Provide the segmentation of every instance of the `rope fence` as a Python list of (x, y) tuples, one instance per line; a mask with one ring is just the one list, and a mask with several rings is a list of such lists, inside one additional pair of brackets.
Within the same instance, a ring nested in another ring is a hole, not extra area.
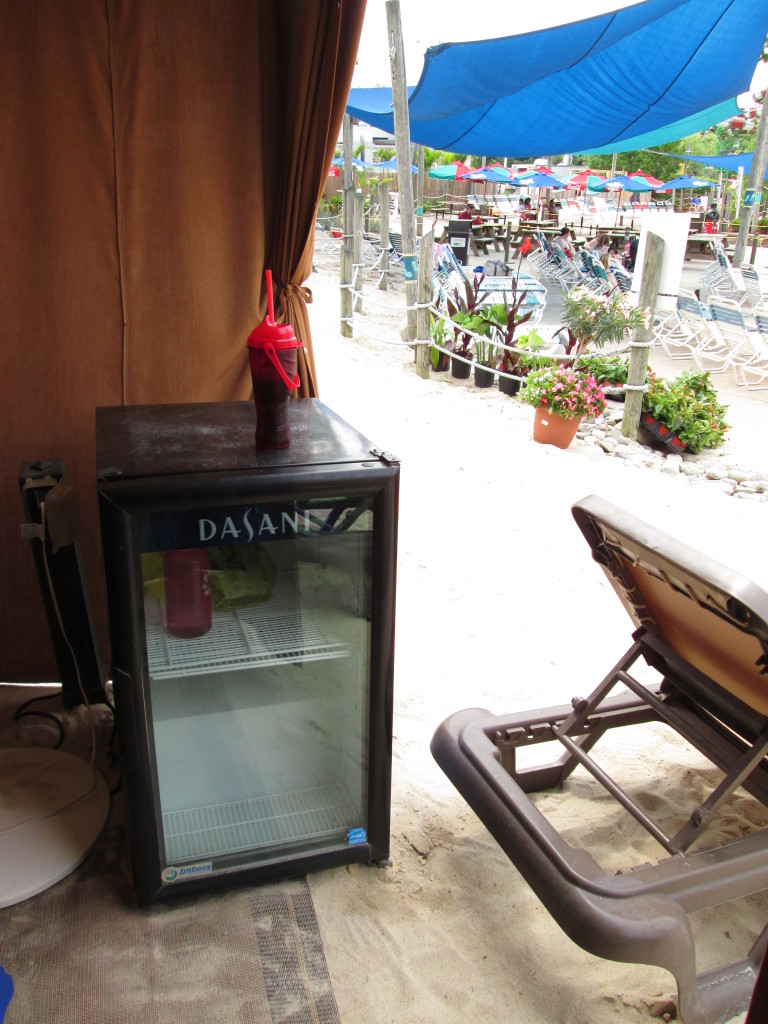
[[(434, 337), (405, 340), (399, 337), (385, 336), (371, 328), (360, 315), (363, 299), (366, 304), (366, 312), (380, 310), (391, 313), (398, 308), (384, 298), (388, 293), (380, 288), (382, 280), (395, 276), (402, 279), (403, 260), (391, 265), (389, 260), (394, 254), (394, 249), (378, 247), (369, 239), (364, 239), (374, 256), (371, 261), (363, 260), (351, 264), (352, 280), (350, 284), (340, 282), (340, 290), (349, 294), (351, 302), (351, 313), (340, 316), (340, 323), (347, 326), (350, 338), (355, 334), (384, 347), (416, 349), (420, 345), (426, 345), (460, 363), (478, 365), (474, 355), (463, 355)], [(530, 361), (538, 359), (571, 365), (587, 354), (574, 352), (566, 353), (558, 339), (564, 328), (553, 330), (551, 339), (539, 350), (507, 344), (496, 329), (490, 337), (462, 327), (460, 331), (470, 345), (492, 346), (495, 356), (505, 353), (522, 357)], [(446, 323), (452, 335), (457, 327), (443, 307), (434, 299), (429, 302), (405, 303), (399, 307), (405, 317), (410, 313), (425, 309), (429, 311), (430, 321)], [(611, 356), (627, 355), (638, 349), (650, 350), (655, 344), (654, 339), (631, 341), (608, 350)], [(322, 230), (316, 233), (316, 248), (320, 237), (321, 248), (325, 249), (326, 224), (333, 224), (338, 218), (318, 218), (318, 223), (322, 223)], [(495, 367), (493, 372), (506, 379), (522, 382), (526, 377)], [(350, 234), (333, 238), (335, 245), (331, 247), (338, 251), (347, 240), (351, 250), (353, 238)], [(621, 386), (627, 391), (644, 392), (648, 390), (647, 382), (640, 385), (627, 383)], [(366, 288), (366, 275), (376, 275)]]

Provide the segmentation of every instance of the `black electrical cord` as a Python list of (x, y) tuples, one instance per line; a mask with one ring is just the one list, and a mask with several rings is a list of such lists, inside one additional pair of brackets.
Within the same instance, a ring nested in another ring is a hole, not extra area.
[(51, 721), (57, 726), (58, 732), (58, 737), (57, 741), (52, 749), (59, 749), (66, 738), (63, 726), (60, 720), (53, 714), (44, 710), (28, 710), (35, 702), (57, 699), (60, 695), (59, 691), (54, 693), (41, 695), (31, 698), (25, 701), (15, 709), (13, 716), (13, 721), (16, 722), (26, 717), (42, 717)]

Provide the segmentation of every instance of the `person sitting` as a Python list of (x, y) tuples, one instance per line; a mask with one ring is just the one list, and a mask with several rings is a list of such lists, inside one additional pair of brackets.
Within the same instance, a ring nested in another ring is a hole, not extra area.
[(634, 237), (624, 247), (622, 260), (624, 269), (634, 273), (638, 245), (639, 243), (638, 238)]
[(458, 219), (469, 220), (475, 225), (479, 225), (483, 223), (482, 218), (478, 215), (473, 216), (474, 211), (471, 209), (469, 204), (467, 204), (464, 210), (458, 213)]
[(573, 259), (576, 251), (571, 239), (571, 234), (570, 229), (565, 225), (553, 239), (553, 244), (558, 246), (569, 259)]
[(547, 210), (549, 217), (557, 219), (558, 217), (558, 205), (553, 198), (550, 198), (548, 205)]
[(602, 233), (598, 233), (595, 237), (587, 242), (585, 247), (601, 257), (605, 255), (609, 249), (609, 239), (607, 234)]
[(520, 220), (527, 219), (531, 219), (535, 217), (535, 215), (532, 209), (530, 196), (524, 199), (520, 199), (523, 208), (519, 207), (519, 214)]
[(630, 290), (632, 278), (627, 272), (619, 258), (618, 248), (612, 244), (608, 246), (605, 262), (607, 262), (606, 271), (609, 275), (609, 279), (619, 287), (621, 291), (625, 292)]

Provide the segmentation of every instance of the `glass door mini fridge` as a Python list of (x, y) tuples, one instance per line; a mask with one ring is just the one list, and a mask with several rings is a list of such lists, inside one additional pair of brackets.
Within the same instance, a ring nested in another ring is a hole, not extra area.
[(396, 458), (377, 448), (315, 398), (290, 402), (292, 446), (278, 451), (255, 450), (253, 405), (245, 403), (113, 407), (97, 409), (98, 492), (110, 623), (114, 694), (120, 734), (134, 879), (140, 904), (206, 885), (292, 875), (350, 862), (387, 860), (389, 843), (395, 587), (399, 469)]

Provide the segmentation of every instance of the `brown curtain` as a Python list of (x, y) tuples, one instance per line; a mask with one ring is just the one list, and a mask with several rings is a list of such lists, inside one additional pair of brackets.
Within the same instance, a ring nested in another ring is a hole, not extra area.
[(5, 584), (0, 593), (0, 680), (53, 679), (57, 677), (29, 542), (20, 538), (21, 508), (17, 477), (22, 461), (63, 456), (80, 504), (82, 548), (97, 626), (106, 652), (106, 623), (95, 490), (94, 408), (101, 405), (246, 399), (250, 394), (245, 338), (265, 314), (264, 270), (273, 270), (278, 312), (292, 323), (305, 348), (300, 364), (303, 395), (318, 394), (306, 305), (315, 209), (338, 138), (364, 14), (366, 0), (217, 0), (0, 0), (3, 42), (0, 64), (0, 274), (0, 369), (4, 398), (0, 518)]

